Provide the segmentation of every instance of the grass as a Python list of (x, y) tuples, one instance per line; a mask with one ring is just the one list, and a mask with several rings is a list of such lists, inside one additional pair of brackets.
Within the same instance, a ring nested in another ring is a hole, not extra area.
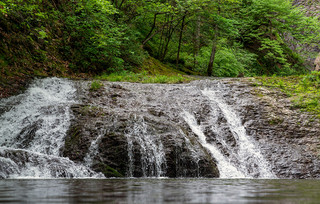
[(136, 73), (123, 71), (123, 72), (108, 74), (102, 74), (101, 76), (95, 77), (99, 80), (105, 80), (114, 82), (118, 81), (119, 82), (126, 82), (147, 83), (167, 83), (171, 84), (176, 83), (184, 83), (193, 80), (193, 78), (184, 76), (180, 75), (182, 74), (172, 75), (165, 75), (157, 74), (151, 75), (146, 72)]
[(96, 91), (100, 89), (103, 85), (100, 81), (98, 81), (96, 80), (92, 82), (90, 87), (90, 91)]
[(277, 88), (287, 95), (293, 103), (293, 107), (301, 109), (303, 111), (309, 112), (319, 118), (320, 118), (320, 72), (313, 72), (309, 74), (297, 76), (281, 77), (274, 76), (270, 77), (256, 77), (257, 80), (260, 81), (260, 85), (273, 88)]
[(105, 80), (115, 82), (125, 82), (146, 83), (167, 83), (171, 84), (178, 83), (185, 83), (194, 80), (192, 77), (184, 76), (185, 74), (184, 72), (180, 71), (160, 62), (152, 57), (148, 57), (143, 63), (141, 67), (139, 67), (132, 71), (123, 71), (115, 73), (107, 74), (105, 73), (101, 75), (96, 77), (97, 80)]

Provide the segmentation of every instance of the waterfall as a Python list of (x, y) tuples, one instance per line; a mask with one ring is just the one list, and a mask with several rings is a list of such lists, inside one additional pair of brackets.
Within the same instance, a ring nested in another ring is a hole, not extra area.
[[(237, 114), (236, 110), (223, 99), (223, 96), (228, 94), (227, 87), (219, 83), (214, 86), (209, 88), (208, 87), (200, 89), (201, 93), (210, 100), (211, 114), (207, 115), (207, 120), (202, 124), (198, 124), (194, 115), (186, 111), (183, 112), (182, 116), (188, 124), (192, 130), (198, 137), (202, 145), (208, 149), (217, 162), (221, 178), (277, 178), (272, 172), (270, 166), (262, 155), (257, 144), (246, 133), (245, 127), (242, 124), (241, 120)], [(214, 142), (210, 142), (204, 132), (205, 129), (209, 130), (215, 134)], [(226, 136), (228, 133), (228, 129), (231, 134), (231, 136), (235, 143), (232, 147), (227, 140), (230, 139), (230, 135)]]
[(64, 139), (70, 124), (70, 105), (76, 102), (75, 97), (75, 89), (69, 80), (54, 78), (49, 78), (34, 81), (24, 94), (4, 99), (0, 101), (0, 109), (5, 111), (0, 117), (0, 164), (3, 166), (8, 166), (8, 170), (9, 175), (2, 175), (2, 177), (8, 177), (12, 178), (27, 177), (51, 178), (60, 177), (93, 177), (98, 175), (95, 172), (83, 166), (76, 164), (67, 158), (60, 157), (60, 150), (64, 144)]
[(183, 116), (185, 120), (188, 124), (192, 130), (199, 138), (200, 142), (203, 146), (209, 150), (213, 157), (217, 160), (218, 164), (218, 168), (220, 173), (220, 178), (242, 178), (245, 176), (239, 171), (238, 171), (236, 167), (231, 164), (228, 160), (215, 146), (211, 144), (206, 141), (206, 137), (201, 129), (201, 127), (197, 124), (196, 120), (193, 115), (192, 115), (188, 112), (184, 111)]
[(0, 107), (10, 109), (0, 116), (0, 122), (1, 126), (0, 131), (0, 146), (15, 148), (21, 148), (40, 153), (58, 156), (59, 154), (59, 149), (62, 145), (64, 141), (64, 137), (70, 123), (69, 105), (74, 102), (74, 96), (75, 90), (69, 81), (55, 78), (51, 79), (36, 80), (28, 89), (24, 94), (5, 99), (0, 103)]
[(233, 135), (236, 140), (239, 147), (237, 152), (238, 164), (237, 166), (240, 171), (244, 173), (245, 177), (273, 178), (275, 178), (274, 174), (272, 173), (271, 168), (268, 163), (264, 158), (261, 153), (258, 147), (252, 139), (246, 134), (246, 130), (242, 124), (240, 119), (235, 110), (223, 100), (221, 96), (223, 95), (220, 90), (212, 90), (206, 89), (201, 92), (210, 99), (214, 103), (219, 107), (227, 121), (229, 127)]
[(156, 135), (152, 134), (148, 131), (148, 127), (143, 118), (142, 117), (138, 118), (135, 115), (135, 118), (133, 126), (128, 128), (126, 132), (126, 137), (128, 141), (128, 145), (129, 167), (128, 176), (131, 177), (133, 176), (134, 167), (133, 162), (134, 164), (133, 149), (133, 142), (136, 141), (140, 148), (142, 171), (144, 177), (151, 176), (160, 177), (164, 175), (165, 171), (166, 162), (165, 158), (165, 154), (161, 140)]
[(100, 143), (102, 138), (105, 134), (106, 133), (106, 129), (103, 128), (98, 131), (98, 136), (93, 140), (92, 141), (90, 145), (89, 150), (84, 159), (85, 162), (88, 167), (92, 166), (93, 164), (93, 160), (94, 156), (98, 154), (98, 149), (99, 143)]
[[(60, 177), (73, 178), (93, 177), (98, 178), (103, 178), (102, 174), (94, 171), (100, 171), (112, 176), (114, 172), (131, 177), (188, 177), (203, 177), (238, 178), (275, 178), (268, 163), (259, 149), (259, 144), (247, 134), (244, 126), (238, 113), (238, 109), (227, 101), (234, 96), (227, 86), (216, 81), (196, 81), (189, 84), (169, 85), (122, 83), (104, 82), (104, 91), (88, 93), (88, 82), (79, 82), (77, 88), (72, 80), (53, 78), (35, 80), (23, 94), (0, 100), (0, 178), (56, 178)], [(65, 143), (70, 145), (66, 151)]]

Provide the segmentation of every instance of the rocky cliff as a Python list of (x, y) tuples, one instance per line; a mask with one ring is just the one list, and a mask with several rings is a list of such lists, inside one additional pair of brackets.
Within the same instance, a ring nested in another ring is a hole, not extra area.
[(202, 136), (188, 124), (183, 116), (185, 110), (195, 117), (196, 124), (206, 138), (205, 144), (216, 146), (233, 165), (238, 167), (243, 174), (252, 177), (261, 177), (261, 161), (253, 156), (244, 154), (250, 145), (241, 150), (239, 127), (235, 127), (220, 107), (216, 106), (215, 102), (209, 100), (202, 90), (219, 90), (217, 97), (224, 100), (228, 109), (234, 109), (239, 117), (247, 135), (257, 147), (256, 151), (260, 152), (269, 164), (273, 173), (279, 178), (320, 178), (319, 140), (320, 130), (319, 121), (315, 120), (310, 116), (293, 109), (291, 105), (280, 92), (254, 87), (248, 79), (238, 80), (227, 79), (216, 81), (198, 81), (185, 85), (164, 85), (104, 82), (102, 88), (97, 91), (89, 91), (90, 82), (78, 82), (78, 96), (81, 103), (71, 106), (73, 117), (68, 133), (62, 155), (76, 162), (90, 164), (95, 171), (102, 172), (106, 177), (121, 176), (132, 176), (136, 177), (147, 176), (192, 177), (219, 177), (215, 156), (198, 139)]
[[(307, 66), (312, 70), (320, 71), (320, 50), (319, 46), (302, 45), (292, 44), (290, 46), (292, 50), (297, 50), (297, 48), (301, 49), (302, 46), (302, 50), (301, 50), (297, 52), (301, 52), (301, 51), (310, 53), (314, 52), (319, 53), (317, 56), (313, 55), (313, 57), (307, 57)], [(320, 2), (317, 0), (294, 0), (292, 5), (298, 6), (304, 11), (307, 16), (314, 16), (319, 17), (320, 15)]]

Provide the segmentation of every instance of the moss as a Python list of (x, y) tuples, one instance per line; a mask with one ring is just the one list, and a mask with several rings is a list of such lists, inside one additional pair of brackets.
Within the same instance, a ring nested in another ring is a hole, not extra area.
[(166, 83), (170, 84), (177, 83), (184, 83), (193, 80), (193, 78), (185, 76), (179, 75), (181, 74), (173, 75), (161, 75), (159, 74), (155, 75), (151, 75), (146, 72), (139, 73), (127, 72), (122, 72), (118, 73), (114, 73), (109, 75), (108, 74), (104, 74), (95, 78), (101, 80), (114, 81), (112, 82), (118, 81), (123, 82), (127, 82), (148, 83)]
[(150, 57), (146, 59), (142, 65), (139, 69), (135, 70), (136, 73), (140, 73), (145, 72), (150, 75), (164, 75), (168, 76), (177, 75), (179, 74), (184, 76), (185, 72), (178, 70), (175, 69), (162, 63), (159, 61), (151, 57)]
[(115, 169), (105, 164), (101, 163), (100, 164), (102, 173), (107, 177), (125, 177)]
[(149, 83), (183, 83), (188, 82), (195, 79), (191, 77), (185, 76), (185, 73), (170, 67), (151, 57), (145, 60), (145, 61), (141, 67), (136, 69), (131, 72), (127, 71), (123, 71), (109, 74), (105, 73), (101, 75), (96, 77), (96, 79), (101, 80), (126, 82)]
[(67, 151), (71, 150), (71, 148), (75, 145), (79, 144), (80, 142), (80, 131), (81, 133), (80, 127), (74, 126), (76, 127), (73, 127), (69, 130), (71, 134), (69, 134), (70, 136), (65, 139), (65, 150)]
[(263, 98), (265, 96), (262, 92), (261, 90), (254, 89), (250, 92), (260, 98)]
[(287, 77), (280, 77), (276, 76), (270, 77), (255, 77), (260, 82), (260, 86), (269, 87), (267, 88), (277, 89), (284, 93), (284, 96), (288, 97), (292, 102), (292, 108), (297, 108), (304, 112), (308, 112), (317, 117), (320, 118), (320, 72), (313, 72), (306, 75), (293, 76)]
[(100, 116), (104, 116), (105, 114), (102, 107), (101, 109), (100, 107), (87, 105), (88, 106), (83, 106), (80, 110), (81, 115), (86, 116), (96, 117)]
[(284, 119), (277, 117), (275, 117), (273, 118), (268, 121), (270, 125), (275, 125), (280, 124), (284, 122)]
[(92, 91), (96, 91), (100, 89), (103, 85), (101, 82), (102, 81), (98, 81), (96, 80), (92, 82), (89, 90)]

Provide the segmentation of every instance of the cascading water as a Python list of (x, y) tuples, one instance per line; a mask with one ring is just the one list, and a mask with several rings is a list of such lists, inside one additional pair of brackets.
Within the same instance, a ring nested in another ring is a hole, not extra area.
[[(41, 178), (72, 177), (104, 177), (90, 169), (103, 172), (108, 176), (108, 171), (121, 173), (129, 177), (139, 176), (146, 177), (157, 177), (168, 176), (172, 177), (199, 176), (229, 178), (275, 178), (269, 166), (254, 140), (247, 135), (235, 108), (227, 104), (224, 95), (230, 95), (227, 87), (216, 81), (197, 81), (189, 84), (173, 85), (142, 84), (126, 83), (113, 83), (105, 82), (105, 88), (98, 94), (88, 92), (88, 82), (80, 82), (77, 91), (72, 81), (58, 78), (49, 78), (35, 81), (25, 93), (20, 95), (0, 100), (0, 178), (36, 177)], [(65, 145), (65, 140), (70, 142), (67, 151)], [(80, 97), (84, 101), (78, 102), (76, 97)], [(88, 94), (93, 94), (89, 101)]]
[(274, 174), (273, 174), (269, 165), (262, 155), (259, 149), (255, 143), (246, 135), (246, 131), (244, 127), (241, 123), (241, 121), (232, 107), (227, 104), (222, 98), (222, 92), (223, 88), (219, 83), (219, 90), (210, 90), (208, 89), (202, 90), (202, 93), (210, 99), (212, 103), (218, 106), (222, 112), (233, 135), (237, 142), (238, 146), (238, 151), (232, 153), (236, 155), (238, 162), (238, 166), (237, 166), (240, 171), (244, 173), (245, 177), (273, 178), (275, 178)]
[(141, 157), (142, 171), (144, 177), (148, 176), (152, 176), (159, 177), (164, 175), (166, 166), (165, 153), (163, 150), (163, 146), (160, 139), (157, 139), (157, 136), (149, 133), (148, 131), (148, 127), (145, 122), (143, 118), (136, 118), (132, 128), (129, 126), (126, 132), (126, 135), (128, 142), (129, 167), (128, 176), (132, 178), (134, 169), (133, 164), (134, 160), (133, 155), (133, 143), (135, 140), (139, 144)]
[[(198, 124), (195, 117), (185, 110), (182, 116), (195, 134), (199, 137), (201, 144), (208, 149), (216, 160), (220, 174), (220, 178), (276, 178), (276, 176), (272, 173), (271, 168), (260, 152), (259, 148), (255, 143), (246, 133), (245, 127), (242, 124), (240, 119), (235, 110), (223, 100), (223, 96), (228, 93), (228, 87), (220, 83), (215, 83), (213, 87), (201, 87), (199, 91), (210, 100), (210, 105), (211, 113), (207, 119), (203, 124)], [(215, 134), (214, 142), (210, 142), (205, 134), (205, 129)], [(230, 136), (235, 144), (234, 146), (230, 145)]]
[(217, 161), (218, 163), (218, 167), (220, 174), (220, 178), (242, 178), (246, 176), (239, 171), (238, 171), (236, 167), (231, 164), (228, 160), (215, 146), (211, 144), (206, 141), (206, 137), (201, 129), (202, 128), (198, 125), (194, 116), (187, 112), (183, 112), (183, 116), (185, 120), (188, 124), (192, 130), (199, 138), (201, 144), (210, 151), (210, 152)]
[(69, 108), (71, 104), (75, 103), (75, 89), (69, 80), (54, 78), (47, 78), (49, 79), (36, 80), (25, 93), (20, 95), (11, 97), (0, 102), (0, 109), (4, 111), (0, 118), (0, 162), (2, 167), (8, 166), (7, 170), (3, 169), (0, 176), (5, 178), (32, 177), (50, 178), (61, 177), (85, 177), (98, 176), (98, 174), (83, 166), (75, 163), (67, 158), (60, 157), (60, 150), (64, 144), (64, 139), (70, 124), (70, 117)]
[(92, 166), (93, 164), (93, 159), (96, 154), (97, 156), (98, 150), (98, 148), (102, 138), (106, 133), (106, 129), (102, 128), (103, 129), (100, 129), (97, 137), (94, 140), (93, 139), (89, 148), (89, 150), (84, 159), (85, 162), (88, 167)]

